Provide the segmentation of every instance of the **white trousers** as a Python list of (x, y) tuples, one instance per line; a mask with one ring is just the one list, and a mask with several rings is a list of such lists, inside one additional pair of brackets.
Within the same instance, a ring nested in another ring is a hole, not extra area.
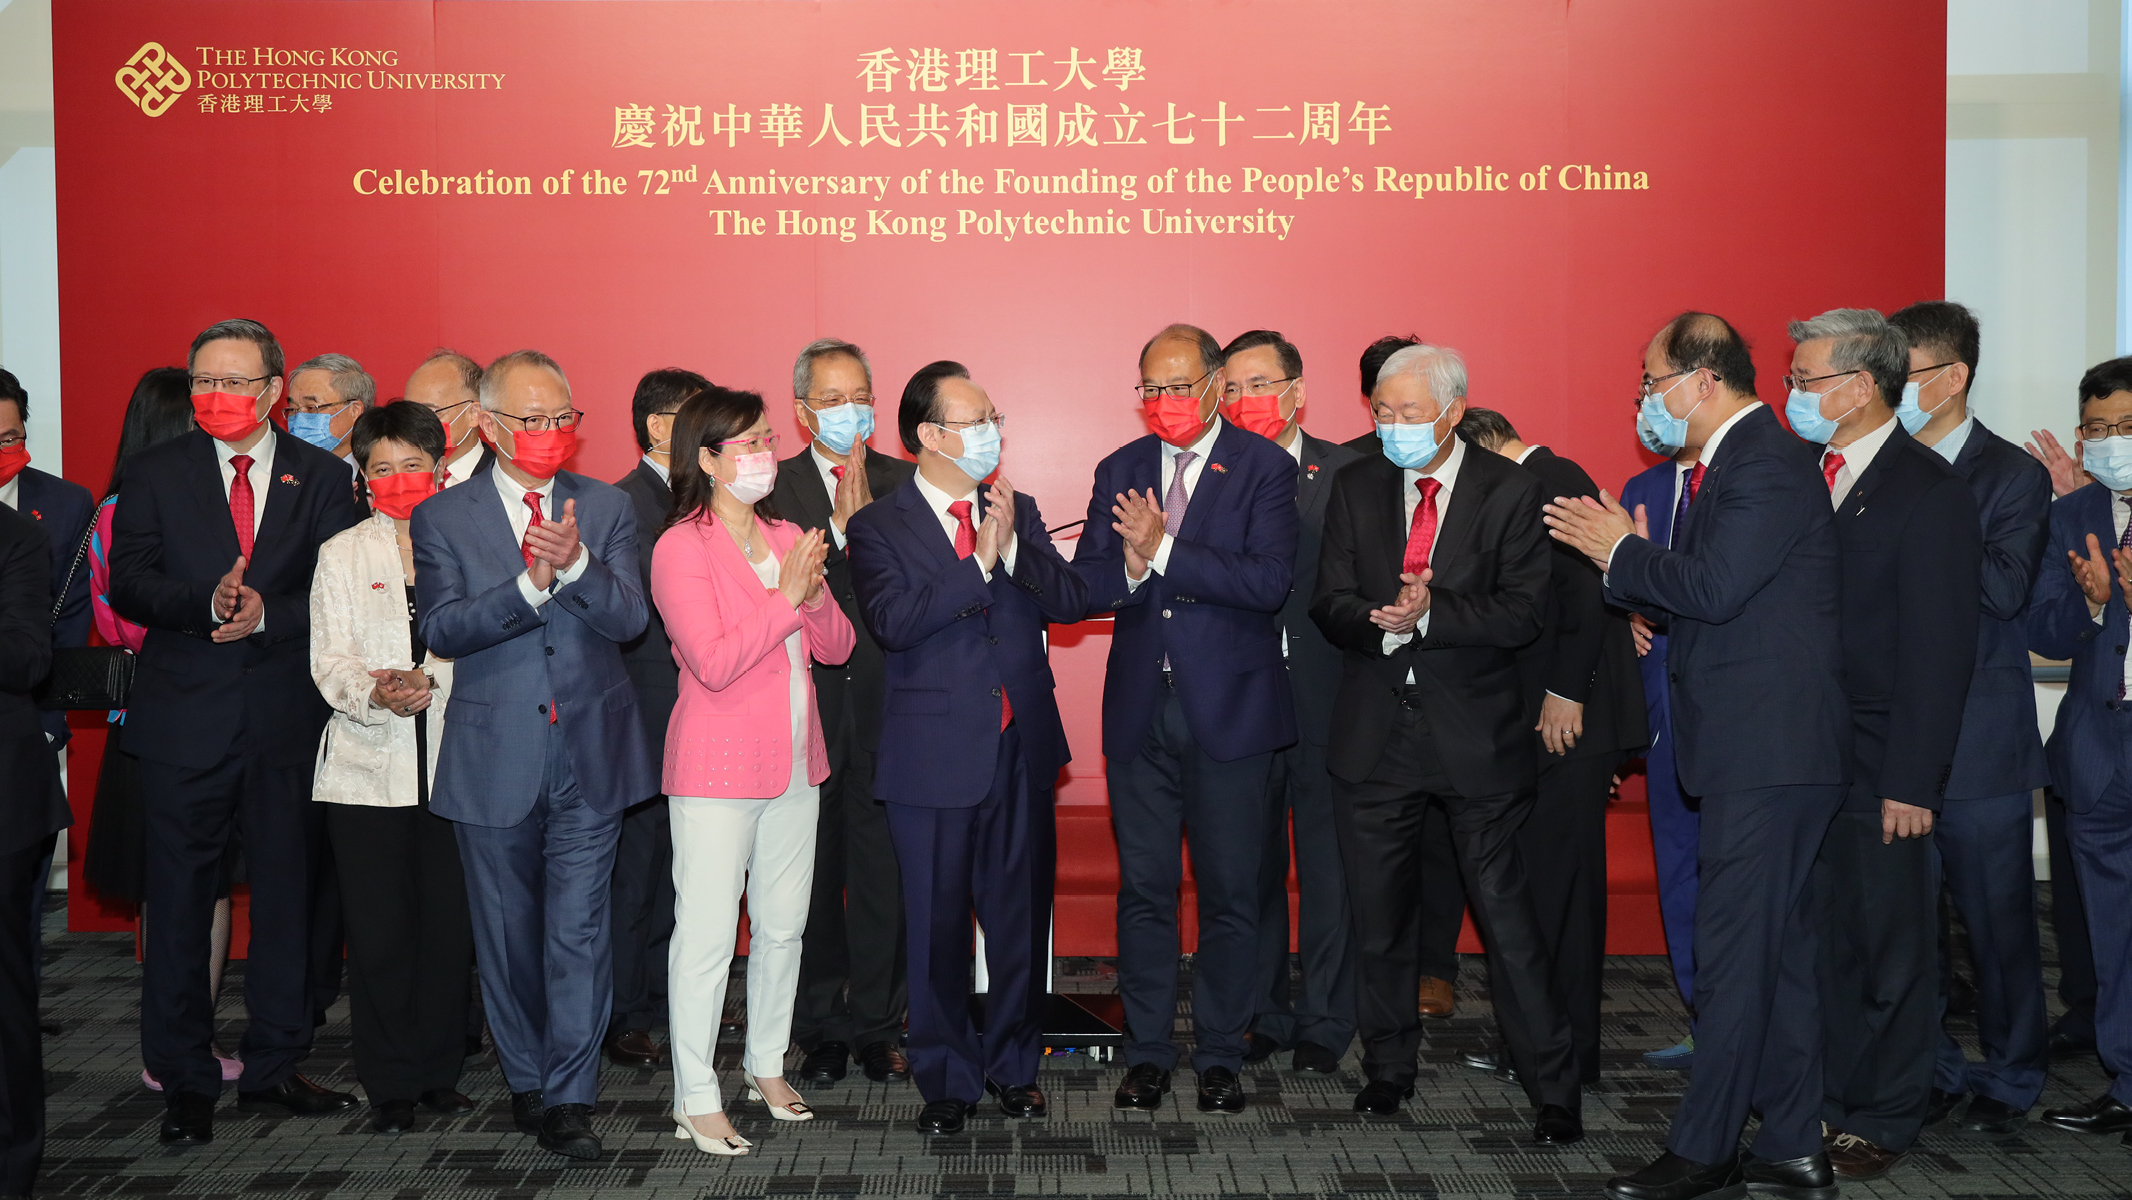
[(669, 798), (677, 919), (669, 950), (670, 1041), (676, 1086), (675, 1109), (695, 1117), (725, 1110), (713, 1063), (736, 940), (743, 888), (751, 925), (751, 944), (746, 983), (747, 1017), (743, 1068), (750, 1077), (781, 1077), (790, 1038), (801, 956), (801, 944), (810, 904), (818, 818), (818, 788), (807, 783), (805, 756), (797, 756), (794, 778), (784, 794), (771, 800), (676, 797)]

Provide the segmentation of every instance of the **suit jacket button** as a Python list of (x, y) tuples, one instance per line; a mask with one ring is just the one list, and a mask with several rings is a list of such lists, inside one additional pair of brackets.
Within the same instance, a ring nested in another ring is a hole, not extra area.
[(1002, 689), (998, 687), (994, 687), (991, 691), (991, 695), (996, 698), (1002, 696)]
[(554, 647), (550, 646), (545, 648), (545, 653), (549, 656), (553, 656), (555, 652)]
[(999, 642), (1000, 639), (996, 636), (988, 636), (988, 640), (989, 644), (996, 646)]
[(1162, 612), (1162, 616), (1167, 619), (1172, 617), (1172, 610), (1168, 609), (1164, 609)]
[(1678, 673), (1669, 673), (1668, 677), (1670, 682), (1675, 683), (1679, 683), (1679, 677)]
[(538, 705), (538, 712), (543, 715), (546, 715), (548, 711), (548, 707), (545, 703)]

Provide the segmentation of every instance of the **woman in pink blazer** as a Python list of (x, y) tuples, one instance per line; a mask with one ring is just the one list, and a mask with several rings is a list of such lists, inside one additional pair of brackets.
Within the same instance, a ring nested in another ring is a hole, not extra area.
[(726, 1118), (713, 1062), (744, 886), (752, 929), (744, 1068), (751, 1077), (747, 1092), (779, 1120), (808, 1120), (813, 1114), (783, 1077), (811, 889), (820, 783), (829, 772), (807, 659), (842, 664), (854, 648), (854, 630), (824, 589), (824, 536), (781, 522), (767, 499), (777, 474), (776, 442), (759, 395), (715, 387), (688, 400), (676, 414), (672, 445), (673, 511), (652, 557), (652, 594), (681, 669), (679, 697), (670, 721), (664, 753), (664, 789), (670, 800), (677, 923), (670, 944), (669, 987), (676, 1135), (709, 1154), (742, 1155), (751, 1147)]

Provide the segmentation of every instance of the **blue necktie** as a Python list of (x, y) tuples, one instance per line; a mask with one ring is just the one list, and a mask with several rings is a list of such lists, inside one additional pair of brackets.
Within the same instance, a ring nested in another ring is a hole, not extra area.
[(1677, 472), (1677, 499), (1669, 531), (1668, 546), (1676, 544), (1679, 538), (1691, 500), (1690, 472)]

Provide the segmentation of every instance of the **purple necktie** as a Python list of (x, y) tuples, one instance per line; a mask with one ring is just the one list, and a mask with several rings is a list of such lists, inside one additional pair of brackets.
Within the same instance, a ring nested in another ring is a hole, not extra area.
[(1688, 472), (1677, 472), (1678, 495), (1669, 532), (1668, 546), (1677, 545), (1684, 524), (1691, 500), (1691, 490)]
[(1188, 506), (1189, 498), (1186, 487), (1186, 473), (1189, 466), (1198, 456), (1194, 451), (1180, 451), (1176, 454), (1174, 474), (1163, 505), (1165, 532), (1173, 538), (1178, 534)]

